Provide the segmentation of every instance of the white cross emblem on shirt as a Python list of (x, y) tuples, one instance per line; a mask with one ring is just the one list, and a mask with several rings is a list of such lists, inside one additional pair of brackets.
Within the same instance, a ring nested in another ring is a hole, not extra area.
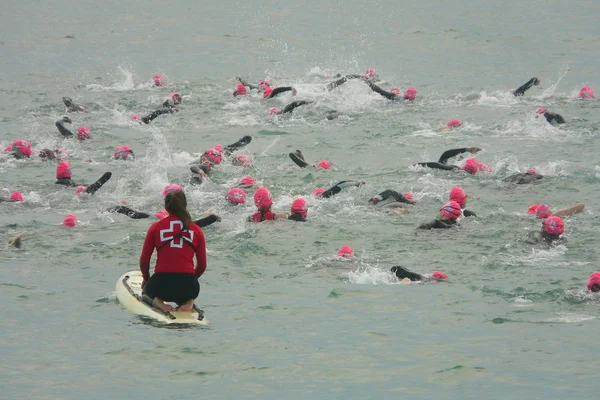
[(193, 231), (186, 231), (182, 233), (179, 237), (174, 237), (178, 235), (167, 236), (166, 234), (174, 234), (174, 226), (179, 225), (180, 230), (184, 230), (182, 221), (178, 220), (171, 220), (170, 223), (170, 228), (160, 230), (160, 238), (161, 242), (170, 241), (169, 246), (173, 248), (183, 248), (183, 240), (187, 240), (188, 242), (193, 243), (194, 233)]

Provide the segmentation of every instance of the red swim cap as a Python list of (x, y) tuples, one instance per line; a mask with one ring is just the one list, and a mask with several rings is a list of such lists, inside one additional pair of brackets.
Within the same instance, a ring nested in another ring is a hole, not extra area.
[(241, 204), (245, 203), (246, 199), (246, 194), (244, 190), (240, 188), (231, 188), (227, 193), (227, 198), (233, 203), (237, 204)]
[(76, 226), (77, 223), (77, 219), (75, 215), (69, 214), (64, 219), (62, 224), (65, 226), (72, 227)]
[(433, 271), (432, 274), (432, 278), (438, 280), (443, 280), (447, 279), (447, 274), (441, 271)]
[(451, 189), (449, 196), (449, 200), (451, 200), (457, 202), (460, 206), (462, 208), (466, 205), (467, 197), (466, 193), (464, 191), (461, 187), (455, 187)]
[(474, 158), (470, 158), (465, 161), (465, 163), (463, 167), (464, 170), (469, 172), (472, 174), (476, 174), (479, 169), (479, 162)]
[(81, 186), (78, 186), (75, 192), (75, 194), (78, 194), (82, 192), (86, 189), (86, 186), (79, 185)]
[(338, 250), (337, 255), (340, 257), (349, 258), (353, 256), (353, 249), (349, 246), (343, 246)]
[(271, 94), (273, 91), (274, 90), (270, 87), (266, 87), (263, 92), (263, 96), (264, 98), (268, 98)]
[(543, 107), (539, 107), (541, 108), (536, 109), (536, 114), (542, 114), (546, 112), (546, 109)]
[(212, 163), (217, 164), (217, 165), (221, 163), (222, 159), (222, 153), (218, 150), (214, 148), (213, 148), (206, 150), (205, 155)]
[(182, 191), (183, 189), (180, 185), (176, 184), (169, 184), (164, 187), (163, 192), (162, 191), (163, 196), (167, 196), (167, 194), (179, 191)]
[(324, 188), (318, 188), (314, 190), (313, 193), (314, 196), (318, 196), (322, 194), (322, 193), (326, 191), (325, 190)]
[(407, 88), (404, 94), (404, 99), (407, 99), (411, 101), (414, 101), (417, 93), (416, 89), (412, 88)]
[(550, 205), (540, 204), (536, 207), (535, 211), (536, 217), (539, 219), (544, 219), (549, 217), (553, 214), (550, 210)]
[(596, 285), (600, 285), (600, 272), (596, 271), (591, 274), (588, 280), (587, 287), (587, 289), (595, 292), (599, 290), (595, 290), (592, 288)]
[(378, 75), (374, 69), (372, 68), (368, 68), (365, 73), (366, 76), (371, 77), (377, 77)]
[(159, 210), (155, 215), (156, 218), (160, 220), (161, 220), (167, 217), (169, 214), (166, 210), (162, 209), (164, 210)]
[(246, 185), (249, 187), (250, 187), (256, 183), (254, 179), (252, 177), (246, 176), (248, 177), (245, 177), (240, 180), (240, 184), (245, 185)]
[(255, 204), (258, 209), (267, 209), (271, 207), (273, 203), (271, 194), (266, 187), (261, 187), (256, 190), (254, 196), (254, 200)]
[(234, 98), (235, 96), (246, 95), (246, 89), (244, 85), (240, 83), (236, 85), (236, 89), (234, 90), (233, 94)]
[(87, 127), (80, 127), (78, 130), (78, 138), (81, 140), (85, 140), (90, 138), (90, 129)]
[(12, 146), (12, 150), (17, 150), (27, 157), (30, 157), (32, 154), (31, 144), (28, 141), (24, 140), (17, 140), (15, 141), (14, 141)]
[(10, 200), (17, 201), (23, 201), (23, 197), (22, 193), (18, 191), (13, 191), (10, 196)]
[(72, 176), (70, 165), (67, 161), (62, 161), (57, 165), (56, 172), (56, 178), (59, 179), (71, 178)]
[(412, 201), (413, 199), (413, 195), (411, 193), (407, 192), (405, 193), (403, 193), (402, 196), (408, 200)]
[(133, 151), (129, 146), (125, 145), (120, 145), (122, 146), (119, 146), (115, 149), (113, 158), (116, 159), (121, 159), (125, 160), (130, 154), (135, 158)]
[(580, 90), (579, 96), (582, 98), (595, 98), (595, 94), (593, 89), (589, 86), (584, 86), (586, 87), (582, 87)]
[(460, 127), (462, 124), (463, 123), (459, 120), (455, 119), (452, 119), (448, 121), (447, 124), (448, 127)]
[(303, 198), (297, 198), (292, 202), (291, 207), (291, 213), (294, 214), (298, 214), (304, 217), (306, 217), (307, 216), (308, 206), (306, 202)]
[(459, 204), (455, 201), (451, 201), (446, 202), (441, 208), (440, 211), (442, 215), (446, 218), (455, 220), (459, 218), (461, 214), (462, 210)]
[(153, 78), (154, 85), (159, 87), (164, 85), (164, 81), (162, 77), (163, 76), (158, 75), (154, 75)]
[(564, 222), (560, 217), (556, 216), (552, 216), (548, 218), (543, 222), (543, 228), (546, 233), (553, 235), (560, 235), (564, 233)]
[(274, 107), (270, 109), (269, 112), (272, 116), (272, 114), (276, 114), (279, 113), (279, 109), (278, 109)]
[(538, 208), (539, 204), (531, 204), (528, 208), (528, 209), (527, 213), (531, 215), (536, 214), (536, 209)]
[(245, 167), (251, 167), (253, 163), (252, 157), (250, 155), (244, 154), (240, 154), (236, 156), (236, 161), (240, 164)]
[(319, 161), (318, 168), (329, 169), (330, 169), (331, 165), (329, 161), (325, 160)]
[(399, 95), (400, 94), (400, 90), (397, 88), (392, 88), (390, 91), (391, 93), (395, 95)]
[(268, 80), (261, 80), (259, 83), (260, 88), (264, 90), (263, 91), (268, 87), (270, 87), (270, 84)]

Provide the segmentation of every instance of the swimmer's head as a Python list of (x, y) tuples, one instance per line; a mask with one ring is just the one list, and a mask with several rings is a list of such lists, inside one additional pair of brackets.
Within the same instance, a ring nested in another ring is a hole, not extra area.
[(254, 179), (251, 177), (248, 176), (241, 179), (239, 185), (238, 183), (238, 187), (245, 188), (251, 188), (256, 183)]
[(4, 152), (6, 153), (10, 153), (9, 152), (13, 151), (13, 147), (12, 145), (8, 145), (4, 148)]
[(330, 169), (331, 167), (331, 163), (327, 160), (321, 160), (318, 165), (318, 168), (326, 169)]
[(79, 194), (85, 191), (86, 187), (87, 186), (83, 186), (81, 185), (76, 188), (75, 194)]
[(551, 235), (560, 235), (564, 233), (564, 222), (560, 217), (556, 216), (552, 216), (548, 218), (543, 222), (543, 230), (547, 233)]
[(169, 215), (167, 211), (164, 209), (162, 210), (158, 210), (160, 211), (156, 212), (155, 217), (160, 220), (164, 219), (165, 218)]
[(205, 151), (204, 156), (205, 157), (211, 162), (217, 165), (221, 163), (222, 159), (222, 153), (218, 150), (212, 148)]
[(462, 124), (463, 123), (459, 120), (455, 119), (452, 119), (447, 122), (447, 126), (451, 128), (457, 128), (461, 126)]
[(62, 161), (57, 165), (56, 172), (56, 178), (59, 179), (69, 179), (73, 176), (72, 175), (70, 164), (66, 161)]
[(78, 130), (78, 136), (79, 140), (83, 140), (90, 139), (91, 135), (90, 134), (90, 130), (89, 128), (84, 126), (85, 127), (80, 127)]
[(232, 164), (236, 166), (251, 167), (253, 163), (252, 157), (250, 155), (246, 154), (240, 154), (235, 157), (235, 158), (232, 163)]
[(126, 160), (130, 155), (135, 160), (135, 156), (133, 151), (130, 147), (125, 145), (121, 145), (116, 148), (114, 152), (113, 158), (115, 159), (119, 159)]
[(535, 169), (528, 169), (526, 172), (526, 174), (530, 175), (534, 175), (538, 173), (537, 172)]
[(407, 88), (404, 94), (404, 99), (411, 100), (409, 101), (414, 101), (417, 93), (417, 90), (413, 88)]
[(540, 204), (536, 207), (535, 212), (535, 214), (538, 219), (544, 219), (550, 217), (552, 214), (550, 206), (545, 204)]
[(141, 116), (136, 114), (130, 117), (130, 121), (135, 121), (137, 122), (141, 121)]
[(474, 158), (470, 158), (465, 161), (463, 168), (463, 169), (468, 172), (472, 174), (476, 174), (478, 172), (479, 168), (479, 162)]
[(71, 214), (68, 215), (64, 217), (62, 224), (65, 226), (69, 227), (73, 227), (77, 225), (77, 219), (75, 215)]
[(169, 95), (169, 96), (172, 100), (175, 105), (179, 104), (182, 102), (182, 98), (181, 94), (177, 93), (178, 92), (174, 92)]
[(314, 196), (319, 196), (326, 191), (325, 190), (324, 188), (318, 188), (314, 190), (313, 193)]
[(291, 214), (298, 214), (302, 216), (302, 217), (306, 217), (307, 215), (308, 210), (308, 206), (306, 202), (303, 198), (297, 198), (292, 202), (291, 207)]
[(26, 156), (26, 157), (30, 157), (32, 154), (32, 150), (31, 145), (28, 141), (24, 140), (15, 140), (12, 145), (12, 149), (13, 151), (17, 151)]
[(449, 195), (449, 200), (457, 202), (460, 206), (463, 209), (466, 205), (468, 197), (462, 188), (457, 186), (457, 187), (452, 188)]
[(244, 190), (240, 188), (231, 188), (227, 193), (227, 197), (229, 201), (233, 204), (241, 204), (245, 203), (246, 199), (246, 194)]
[(268, 80), (261, 80), (259, 83), (259, 87), (264, 91), (267, 87), (270, 87), (270, 84)]
[(365, 77), (368, 77), (366, 78), (371, 79), (378, 78), (378, 74), (376, 72), (373, 68), (368, 68), (365, 72)]
[(13, 191), (10, 196), (10, 200), (15, 201), (21, 202), (23, 201), (23, 197), (22, 193), (18, 191)]
[(212, 147), (214, 149), (220, 152), (222, 152), (222, 151), (224, 147), (224, 146), (220, 144), (216, 144), (216, 145)]
[(411, 193), (407, 192), (406, 193), (402, 193), (402, 196), (408, 200), (411, 201), (413, 200), (413, 195)]
[(541, 81), (539, 80), (541, 79), (535, 78), (534, 83), (534, 85), (539, 85)]
[(273, 203), (271, 194), (269, 190), (265, 187), (260, 187), (255, 191), (254, 198), (254, 202), (256, 206), (259, 210), (266, 210), (271, 207)]
[(277, 114), (281, 111), (280, 110), (274, 107), (270, 109), (269, 112), (271, 115), (276, 114)]
[(590, 276), (588, 280), (587, 287), (587, 289), (593, 292), (600, 292), (600, 272), (596, 271), (590, 275)]
[(237, 84), (235, 89), (233, 93), (234, 98), (235, 97), (243, 95), (246, 95), (246, 88), (243, 84), (239, 83), (240, 84)]
[(271, 87), (266, 87), (263, 92), (263, 97), (266, 98), (267, 98), (272, 94), (273, 90)]
[(399, 95), (400, 93), (400, 92), (399, 88), (392, 88), (390, 91), (391, 93), (395, 95)]
[(595, 98), (595, 94), (593, 89), (589, 86), (586, 86), (581, 88), (579, 93), (579, 97), (583, 99), (587, 98), (591, 98), (591, 99)]
[(154, 75), (156, 76), (153, 76), (153, 82), (155, 86), (159, 87), (164, 85), (164, 81), (162, 76), (158, 75)]
[(536, 211), (539, 205), (540, 204), (531, 204), (528, 208), (528, 214), (532, 215), (536, 214)]
[(383, 200), (382, 196), (378, 195), (376, 196), (375, 196), (370, 199), (369, 198), (369, 202), (373, 203), (374, 205), (378, 203)]
[(183, 191), (183, 189), (180, 185), (176, 184), (169, 184), (165, 186), (162, 192), (163, 196), (167, 196), (168, 194), (173, 193), (179, 191)]
[(343, 246), (338, 250), (337, 255), (340, 257), (346, 258), (350, 258), (352, 257), (354, 253), (353, 249), (349, 246)]
[(447, 278), (447, 274), (441, 271), (433, 271), (432, 274), (432, 278), (436, 280), (446, 280)]
[(544, 114), (546, 111), (547, 110), (543, 107), (539, 107), (536, 111), (535, 110), (536, 114)]
[(440, 215), (445, 219), (450, 219), (455, 220), (459, 218), (461, 214), (462, 210), (459, 204), (455, 201), (450, 201), (446, 202), (441, 208), (440, 211)]

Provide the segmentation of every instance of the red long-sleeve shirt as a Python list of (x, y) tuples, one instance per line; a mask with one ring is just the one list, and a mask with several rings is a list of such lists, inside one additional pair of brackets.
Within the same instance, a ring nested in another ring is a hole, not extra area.
[[(149, 229), (146, 236), (140, 258), (140, 267), (144, 280), (149, 280), (150, 261), (155, 248), (157, 249), (157, 261), (153, 272), (190, 273), (200, 277), (205, 271), (207, 266), (205, 237), (200, 227), (193, 223), (189, 225), (188, 230), (179, 235), (184, 223), (175, 216), (170, 215), (164, 219), (153, 224)], [(194, 254), (198, 263), (194, 266)]]

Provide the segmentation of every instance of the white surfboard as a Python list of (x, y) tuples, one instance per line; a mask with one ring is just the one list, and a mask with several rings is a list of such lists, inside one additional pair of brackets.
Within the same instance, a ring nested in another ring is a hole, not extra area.
[(157, 308), (151, 306), (151, 300), (148, 298), (144, 299), (141, 286), (143, 278), (140, 270), (135, 271), (130, 271), (122, 275), (117, 281), (115, 290), (118, 301), (133, 313), (153, 318), (161, 322), (169, 324), (177, 323), (182, 324), (195, 324), (208, 325), (208, 321), (204, 317), (204, 312), (194, 305), (194, 310), (189, 312), (176, 311), (170, 312), (165, 312)]

